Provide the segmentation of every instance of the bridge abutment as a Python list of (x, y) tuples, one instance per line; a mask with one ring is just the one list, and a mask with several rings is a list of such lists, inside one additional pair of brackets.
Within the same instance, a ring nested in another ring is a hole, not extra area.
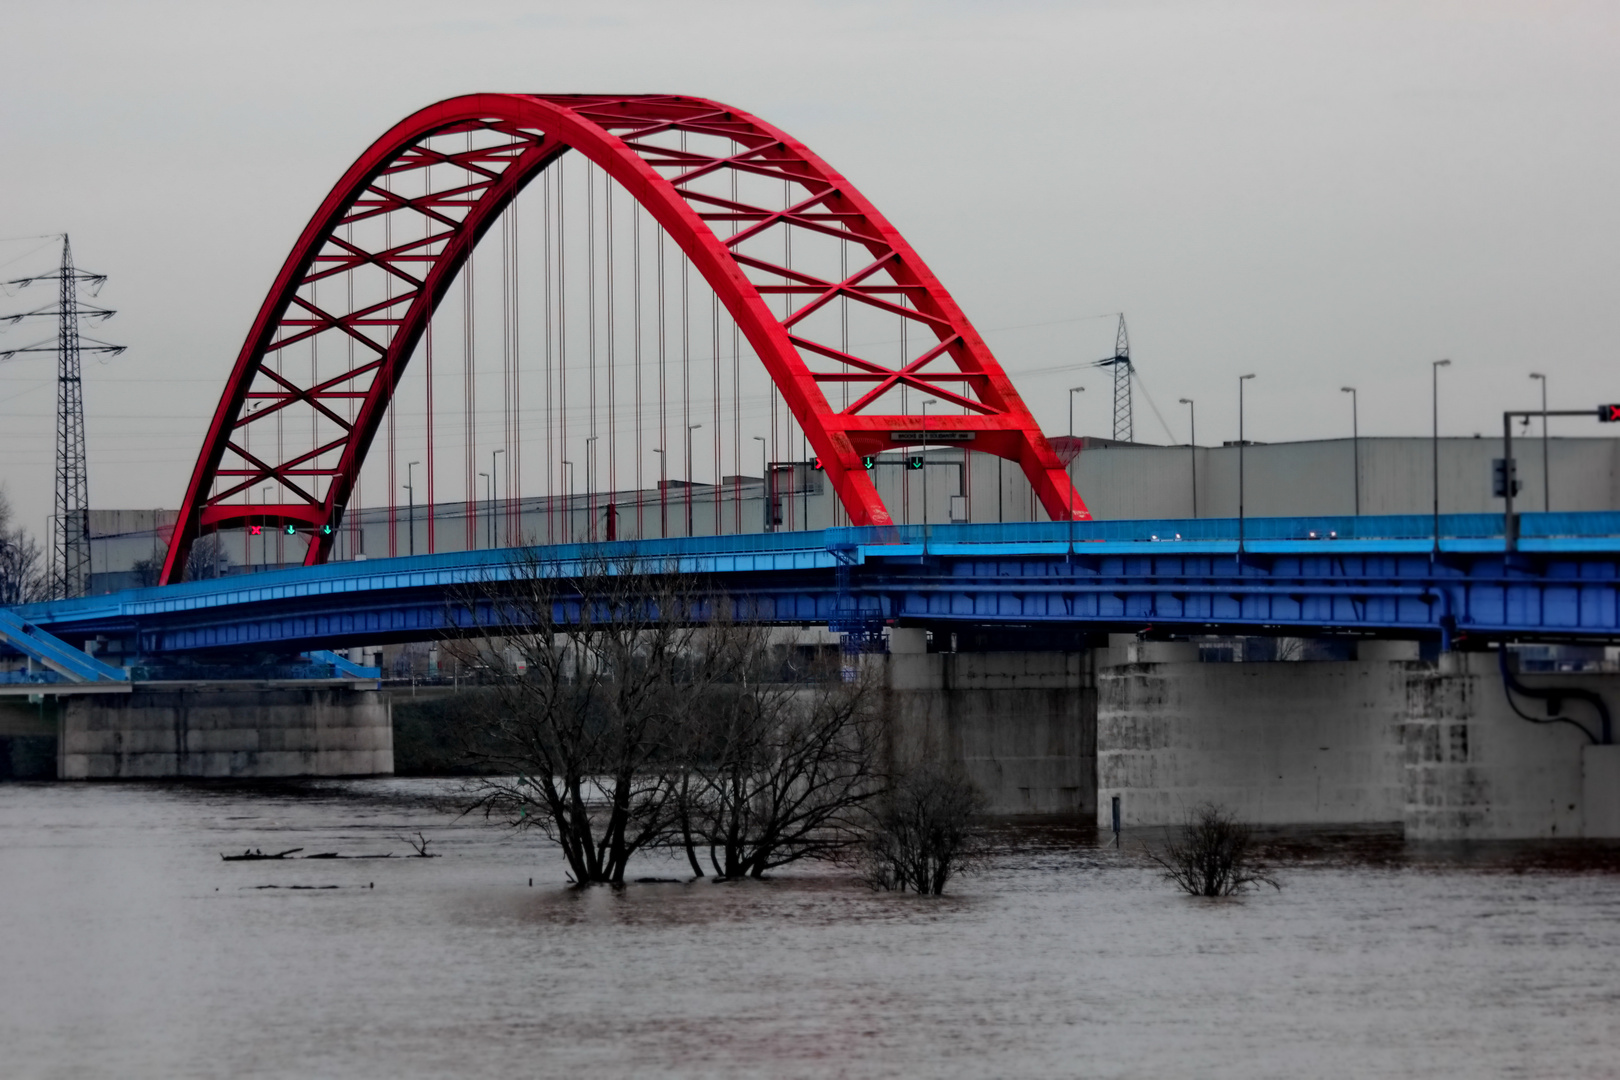
[(137, 689), (129, 694), (64, 697), (61, 708), (57, 775), (64, 779), (211, 778), (265, 778), (388, 775), (393, 773), (393, 740), (390, 708), (387, 695), (341, 687), (273, 688), (223, 688)]

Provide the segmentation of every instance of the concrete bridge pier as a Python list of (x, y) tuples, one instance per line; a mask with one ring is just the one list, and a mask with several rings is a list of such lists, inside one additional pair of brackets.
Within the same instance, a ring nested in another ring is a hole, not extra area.
[(132, 693), (66, 696), (61, 699), (57, 773), (59, 779), (212, 778), (264, 778), (389, 775), (393, 774), (393, 740), (390, 702), (371, 682), (369, 690), (340, 686), (293, 687), (244, 684), (136, 688)]
[[(1257, 824), (1333, 824), (1400, 823), (1411, 840), (1446, 840), (1620, 836), (1620, 746), (1596, 744), (1570, 725), (1532, 723), (1513, 712), (1492, 653), (1448, 653), (1435, 665), (1418, 660), (1416, 643), (1363, 642), (1354, 662), (1199, 663), (1195, 646), (1118, 639), (1097, 661), (1097, 813), (1106, 818), (1112, 796), (1120, 795), (1126, 825), (1169, 825), (1202, 801), (1216, 801)], [(1584, 688), (1620, 707), (1620, 674), (1559, 673), (1516, 676), (1527, 688)], [(1597, 713), (1585, 703), (1565, 696), (1560, 709), (1597, 729)], [(1520, 710), (1545, 718), (1546, 702), (1515, 696)]]
[(896, 628), (890, 631), (889, 655), (867, 658), (882, 665), (894, 756), (899, 763), (930, 760), (958, 762), (987, 795), (991, 814), (1091, 815), (1096, 796), (1096, 694), (1090, 652), (927, 652), (925, 629)]

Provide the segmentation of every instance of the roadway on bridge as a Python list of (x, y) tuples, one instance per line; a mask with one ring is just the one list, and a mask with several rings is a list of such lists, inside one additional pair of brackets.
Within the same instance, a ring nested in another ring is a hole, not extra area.
[(690, 574), (761, 621), (871, 632), (885, 624), (976, 626), (1015, 625), (1177, 633), (1363, 634), (1398, 637), (1582, 640), (1620, 639), (1620, 513), (1523, 515), (1519, 552), (1505, 553), (1499, 515), (1445, 515), (1437, 546), (1430, 516), (1249, 519), (1240, 556), (1236, 521), (1223, 519), (997, 524), (769, 533), (448, 553), (295, 568), (34, 605), (15, 610), (30, 625), (78, 645), (100, 636), (141, 655), (225, 649), (296, 650), (426, 639), (467, 629), (453, 602), (470, 588), (535, 571), (574, 578), (598, 563)]

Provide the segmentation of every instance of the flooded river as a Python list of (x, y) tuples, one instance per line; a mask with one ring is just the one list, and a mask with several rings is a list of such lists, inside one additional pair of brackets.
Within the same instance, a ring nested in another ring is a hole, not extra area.
[[(1270, 847), (1284, 887), (1235, 902), (1196, 901), (1173, 893), (1128, 842), (1118, 853), (1089, 832), (1048, 826), (1004, 830), (992, 865), (938, 900), (872, 893), (838, 873), (808, 867), (759, 884), (639, 883), (620, 891), (566, 889), (562, 863), (536, 838), (519, 838), (435, 807), (443, 782), (384, 780), (249, 788), (0, 784), (0, 1075), (7, 1077), (501, 1077), (573, 1074), (592, 1077), (1620, 1076), (1620, 849), (1574, 845), (1418, 849), (1377, 830), (1278, 835)], [(221, 862), (247, 848), (392, 855), (390, 859)], [(418, 829), (443, 858), (406, 858)], [(675, 877), (681, 866), (646, 860), (639, 873)]]

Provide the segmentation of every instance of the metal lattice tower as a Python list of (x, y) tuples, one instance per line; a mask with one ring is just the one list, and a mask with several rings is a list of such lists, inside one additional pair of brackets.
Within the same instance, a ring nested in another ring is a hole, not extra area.
[(57, 279), (59, 288), (57, 304), (0, 319), (12, 323), (31, 317), (56, 317), (58, 324), (57, 340), (0, 352), (0, 361), (21, 353), (56, 352), (58, 360), (55, 485), (55, 526), (49, 571), (50, 589), (52, 598), (78, 597), (85, 593), (90, 567), (86, 452), (81, 365), (83, 352), (117, 354), (125, 348), (89, 339), (87, 346), (81, 339), (79, 320), (85, 318), (109, 319), (115, 312), (80, 302), (79, 285), (86, 282), (97, 292), (107, 276), (80, 271), (74, 267), (69, 239), (64, 233), (61, 264), (56, 272), (6, 282), (23, 288), (38, 281)]
[(1125, 315), (1120, 313), (1117, 333), (1115, 354), (1111, 357), (1095, 362), (1095, 367), (1113, 369), (1113, 438), (1118, 441), (1134, 442), (1132, 399), (1132, 384), (1133, 371)]

